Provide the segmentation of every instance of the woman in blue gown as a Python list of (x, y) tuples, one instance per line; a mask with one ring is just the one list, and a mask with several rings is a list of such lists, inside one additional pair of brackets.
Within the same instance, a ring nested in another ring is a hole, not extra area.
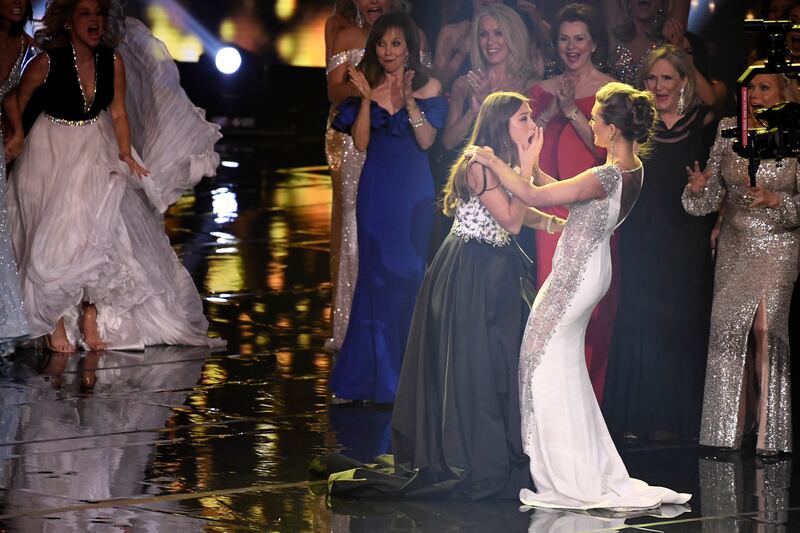
[(374, 24), (367, 41), (364, 59), (355, 67), (349, 67), (349, 77), (362, 97), (346, 99), (340, 106), (332, 127), (352, 135), (356, 149), (368, 151), (358, 186), (357, 221), (359, 257), (358, 275), (348, 329), (331, 377), (330, 388), (336, 400), (363, 400), (386, 404), (394, 401), (401, 364), (417, 293), (424, 275), (433, 216), (434, 184), (426, 153), (446, 118), (447, 106), (438, 81), (430, 77), (420, 63), (417, 31), (409, 16), (400, 12), (384, 15)]

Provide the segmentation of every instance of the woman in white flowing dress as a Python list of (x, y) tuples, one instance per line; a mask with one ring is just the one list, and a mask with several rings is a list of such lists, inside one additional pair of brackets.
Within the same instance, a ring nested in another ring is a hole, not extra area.
[[(589, 169), (572, 178), (536, 187), (516, 173), (486, 148), (475, 147), (471, 149), (476, 161), (491, 168), (509, 190), (529, 205), (539, 207), (570, 204), (570, 214), (554, 255), (552, 271), (535, 299), (521, 346), (519, 377), (523, 448), (530, 458), (531, 471), (537, 492), (522, 488), (519, 499), (526, 505), (542, 507), (584, 509), (598, 508), (647, 509), (666, 503), (683, 504), (691, 497), (660, 487), (653, 487), (630, 477), (611, 439), (592, 389), (584, 358), (584, 342), (587, 325), (593, 309), (607, 291), (611, 280), (611, 258), (609, 240), (612, 232), (624, 219), (636, 201), (643, 179), (642, 164), (636, 154), (637, 146), (648, 140), (655, 113), (651, 96), (622, 83), (610, 83), (598, 90), (590, 121), (596, 146), (607, 149), (607, 164)], [(530, 149), (540, 151), (543, 138), (539, 128)], [(536, 162), (533, 175), (541, 172)]]
[[(139, 21), (124, 21), (117, 0), (55, 0), (49, 4), (36, 40), (46, 51), (30, 63), (7, 110), (15, 128), (7, 150), (22, 152), (9, 180), (9, 211), (13, 238), (32, 336), (46, 336), (48, 347), (59, 352), (73, 352), (78, 344), (88, 349), (143, 349), (145, 345), (170, 344), (221, 346), (222, 340), (208, 338), (202, 303), (193, 282), (172, 249), (163, 229), (162, 212), (184, 191), (205, 176), (214, 175), (219, 158), (212, 148), (220, 137), (217, 126), (207, 123), (181, 90), (176, 67), (163, 46)], [(23, 146), (20, 113), (37, 87), (42, 89), (45, 112), (38, 118)]]

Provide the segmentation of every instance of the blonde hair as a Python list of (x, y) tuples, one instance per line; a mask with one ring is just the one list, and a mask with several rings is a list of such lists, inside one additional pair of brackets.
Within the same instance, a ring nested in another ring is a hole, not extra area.
[[(66, 28), (69, 24), (76, 8), (80, 0), (52, 0), (48, 5), (42, 20), (43, 27), (35, 32), (35, 41), (41, 47), (50, 49), (65, 46), (70, 40), (70, 33)], [(105, 18), (105, 22), (103, 30), (102, 43), (110, 47), (116, 47), (122, 40), (124, 29), (124, 16), (122, 8), (118, 0), (96, 0), (102, 11)]]
[[(521, 105), (528, 102), (528, 97), (515, 92), (496, 92), (487, 96), (480, 108), (467, 145), (490, 146), (498, 157), (514, 166), (519, 164), (516, 147), (509, 134), (509, 121), (519, 109)], [(469, 163), (462, 150), (452, 167), (446, 184), (443, 191), (442, 205), (444, 214), (448, 216), (453, 216), (459, 204), (469, 200), (471, 193), (467, 180), (467, 176)]]
[(501, 31), (509, 51), (506, 67), (509, 76), (525, 81), (534, 75), (530, 60), (529, 34), (520, 16), (511, 8), (502, 4), (497, 4), (483, 7), (474, 19), (472, 25), (472, 41), (470, 55), (471, 64), (473, 69), (487, 70), (488, 65), (480, 46), (480, 21), (485, 17), (490, 17), (495, 20)]
[(682, 49), (672, 45), (665, 45), (652, 51), (645, 59), (643, 66), (640, 70), (638, 83), (642, 88), (655, 63), (659, 60), (663, 59), (670, 63), (678, 73), (681, 79), (687, 79), (684, 91), (685, 108), (688, 110), (701, 102), (696, 92), (696, 84), (695, 71), (691, 56)]
[[(632, 40), (636, 35), (636, 28), (630, 13), (630, 0), (618, 0), (619, 7), (616, 11), (619, 23), (611, 30), (614, 36), (621, 42), (626, 43)], [(663, 0), (664, 5), (661, 12), (653, 22), (648, 37), (653, 40), (662, 39), (662, 31), (666, 16), (670, 11), (675, 0)]]

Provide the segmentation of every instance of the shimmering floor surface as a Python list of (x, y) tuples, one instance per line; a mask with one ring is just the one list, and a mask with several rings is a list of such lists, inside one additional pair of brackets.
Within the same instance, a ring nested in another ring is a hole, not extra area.
[(232, 142), (222, 147), (226, 164), (216, 179), (207, 181), (171, 209), (165, 221), (172, 241), (205, 297), (213, 332), (228, 339), (228, 351), (212, 354), (202, 348), (152, 347), (143, 352), (103, 352), (80, 356), (48, 355), (32, 349), (0, 362), (0, 522), (6, 531), (168, 531), (392, 532), (396, 531), (555, 532), (606, 530), (747, 532), (800, 530), (800, 508), (790, 459), (758, 460), (750, 454), (712, 455), (694, 446), (623, 447), (622, 452), (632, 476), (694, 494), (690, 511), (673, 518), (537, 511), (522, 513), (515, 502), (337, 501), (326, 504), (323, 482), (311, 479), (306, 469), (312, 456), (339, 448), (364, 461), (388, 449), (389, 410), (377, 408), (326, 407), (327, 378), (332, 358), (320, 348), (328, 332), (329, 303), (328, 256), (329, 181), (320, 165), (323, 151), (317, 144), (268, 143), (251, 140)]

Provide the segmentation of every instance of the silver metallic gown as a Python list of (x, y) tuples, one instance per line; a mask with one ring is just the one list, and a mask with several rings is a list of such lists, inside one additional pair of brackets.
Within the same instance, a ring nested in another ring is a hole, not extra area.
[[(12, 245), (6, 203), (6, 169), (5, 152), (2, 131), (0, 127), (0, 355), (4, 355), (13, 350), (13, 343), (14, 339), (27, 335), (29, 331), (22, 300), (22, 295), (15, 257)], [(37, 52), (33, 47), (22, 44), (16, 61), (13, 66), (7, 79), (0, 81), (0, 120), (2, 120), (2, 102), (5, 96), (16, 87), (19, 82), (23, 69)]]
[[(713, 305), (700, 440), (703, 445), (731, 448), (740, 447), (744, 421), (740, 419), (746, 363), (748, 355), (748, 340), (758, 306), (762, 301), (766, 312), (767, 332), (767, 349), (762, 361), (755, 361), (761, 368), (761, 381), (759, 385), (757, 450), (791, 452), (792, 437), (788, 316), (793, 287), (798, 274), (798, 260), (800, 256), (800, 204), (798, 164), (795, 159), (761, 161), (756, 181), (782, 198), (779, 208), (749, 207), (751, 201), (743, 196), (749, 192), (747, 161), (732, 152), (733, 139), (720, 137), (719, 130), (707, 166), (713, 175), (704, 189), (696, 195), (684, 189), (683, 204), (689, 214), (702, 215), (717, 211), (724, 203), (724, 217), (718, 242)], [(718, 130), (735, 126), (735, 118), (725, 118), (720, 123)]]

